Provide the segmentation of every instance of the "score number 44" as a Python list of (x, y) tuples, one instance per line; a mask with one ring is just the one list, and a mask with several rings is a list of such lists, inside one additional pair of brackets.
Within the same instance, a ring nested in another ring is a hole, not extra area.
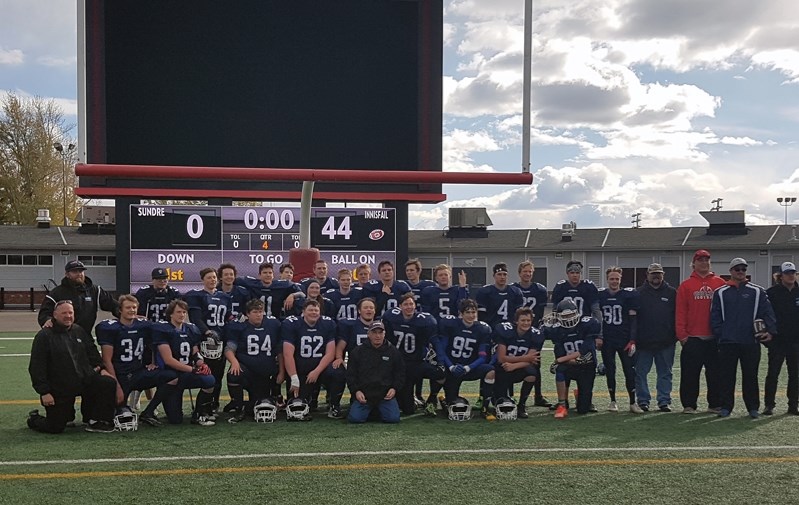
[(337, 227), (335, 221), (335, 216), (330, 216), (325, 223), (322, 229), (322, 235), (327, 236), (330, 240), (334, 240), (338, 236), (340, 236), (347, 240), (351, 238), (352, 233), (350, 225), (350, 216), (344, 216), (344, 217)]

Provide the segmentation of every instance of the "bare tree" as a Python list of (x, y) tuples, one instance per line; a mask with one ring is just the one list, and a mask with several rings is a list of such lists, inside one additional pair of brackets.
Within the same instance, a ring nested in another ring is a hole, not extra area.
[[(21, 98), (9, 93), (2, 101), (0, 112), (0, 224), (34, 224), (38, 209), (49, 209), (54, 223), (64, 223), (64, 207), (68, 216), (73, 216), (79, 205), (73, 191), (76, 181), (74, 170), (74, 149), (64, 149), (76, 142), (69, 137), (70, 128), (66, 125), (62, 111), (54, 100), (39, 97)], [(63, 146), (61, 153), (53, 147), (57, 144)]]

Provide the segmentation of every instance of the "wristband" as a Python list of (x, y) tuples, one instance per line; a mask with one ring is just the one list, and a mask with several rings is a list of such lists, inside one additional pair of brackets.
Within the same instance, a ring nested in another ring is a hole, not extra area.
[(296, 374), (290, 376), (290, 387), (293, 388), (298, 388), (300, 387), (300, 383), (299, 376)]

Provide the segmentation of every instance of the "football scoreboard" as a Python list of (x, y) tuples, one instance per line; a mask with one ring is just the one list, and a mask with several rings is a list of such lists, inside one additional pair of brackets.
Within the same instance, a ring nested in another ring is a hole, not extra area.
[[(182, 292), (201, 288), (200, 270), (207, 267), (218, 268), (221, 263), (235, 264), (239, 275), (258, 276), (258, 264), (269, 262), (274, 264), (276, 279), (281, 264), (289, 261), (289, 249), (299, 247), (300, 208), (291, 207), (185, 206), (130, 205), (130, 272), (131, 292), (151, 283), (151, 272), (155, 267), (165, 268), (171, 285)], [(370, 265), (375, 272), (378, 262), (386, 260), (396, 263), (396, 221), (395, 208), (329, 208), (312, 208), (311, 215), (311, 246), (320, 249), (321, 257), (329, 264), (329, 275), (334, 278), (338, 270), (345, 268), (354, 271), (356, 266), (363, 263)]]

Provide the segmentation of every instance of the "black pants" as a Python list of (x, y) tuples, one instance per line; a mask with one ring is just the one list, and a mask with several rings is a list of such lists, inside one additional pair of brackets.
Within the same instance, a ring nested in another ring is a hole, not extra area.
[(216, 382), (214, 387), (213, 398), (213, 409), (215, 410), (218, 408), (222, 385), (222, 381), (225, 374), (227, 360), (223, 358), (218, 359), (208, 359), (204, 361), (209, 367)]
[(314, 398), (318, 398), (320, 386), (324, 385), (327, 392), (330, 405), (339, 406), (346, 384), (345, 375), (339, 372), (335, 372), (330, 366), (319, 375), (317, 382), (310, 384), (307, 383), (307, 378), (309, 371), (306, 372), (298, 371), (300, 386), (298, 397), (303, 399), (310, 404)]
[[(525, 405), (530, 393), (534, 387), (534, 383), (540, 382), (541, 375), (539, 368), (533, 365), (529, 365), (523, 368), (515, 370), (511, 372), (506, 372), (499, 363), (494, 368), (495, 372), (494, 399), (496, 401), (500, 397), (506, 396), (513, 386), (513, 384), (523, 382), (519, 401), (519, 405)], [(527, 377), (534, 377), (536, 382), (524, 382)]]
[(589, 412), (592, 401), (593, 387), (596, 374), (596, 370), (594, 366), (575, 366), (569, 365), (565, 367), (564, 374), (568, 385), (569, 380), (575, 380), (578, 389), (577, 406), (577, 412), (582, 415)]
[(719, 354), (716, 339), (705, 340), (689, 337), (681, 348), (680, 363), (681, 370), (680, 383), (680, 397), (683, 407), (697, 408), (697, 402), (700, 391), (700, 381), (702, 368), (704, 367), (707, 386), (707, 401), (709, 408), (717, 408), (722, 404), (719, 389), (719, 375), (718, 364)]
[(635, 403), (635, 371), (633, 358), (628, 355), (624, 348), (628, 344), (609, 340), (604, 342), (601, 351), (602, 359), (605, 366), (606, 372), (607, 387), (612, 401), (616, 401), (616, 355), (618, 355), (620, 360), (625, 381), (625, 386), (628, 393), (630, 405)]
[(414, 391), (416, 383), (419, 379), (426, 378), (437, 381), (445, 378), (445, 372), (440, 368), (423, 361), (405, 361), (406, 371), (406, 379), (403, 388), (397, 393), (397, 399), (400, 409), (403, 414), (409, 415), (415, 413)]
[(760, 406), (758, 378), (758, 369), (761, 355), (760, 344), (719, 344), (718, 348), (721, 408), (732, 411), (734, 406), (738, 362), (740, 364), (742, 375), (742, 394), (747, 411), (759, 410)]
[[(92, 376), (81, 392), (82, 411), (89, 417), (85, 420), (90, 420), (112, 422), (115, 410), (117, 383), (112, 377), (97, 375)], [(29, 428), (46, 433), (60, 433), (64, 431), (66, 424), (74, 419), (74, 412), (75, 396), (55, 396), (55, 405), (45, 407), (46, 417), (34, 417), (29, 424)]]
[(789, 409), (796, 409), (799, 404), (799, 342), (795, 341), (788, 342), (782, 341), (773, 341), (769, 343), (768, 352), (768, 370), (765, 385), (765, 390), (764, 401), (766, 408), (774, 408), (779, 375), (782, 369), (783, 362), (787, 365), (788, 377), (787, 393)]

